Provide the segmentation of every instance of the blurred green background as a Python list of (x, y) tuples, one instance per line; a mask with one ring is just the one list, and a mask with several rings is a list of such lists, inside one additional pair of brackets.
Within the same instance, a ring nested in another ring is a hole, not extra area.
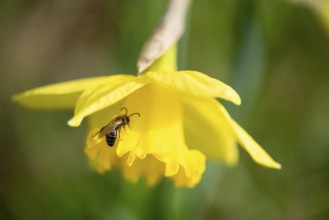
[(242, 97), (242, 105), (238, 107), (225, 103), (231, 114), (284, 168), (280, 171), (266, 169), (255, 164), (242, 149), (239, 165), (231, 169), (220, 163), (209, 162), (201, 183), (195, 189), (175, 189), (170, 181), (164, 180), (155, 188), (148, 188), (142, 180), (136, 185), (127, 183), (117, 170), (101, 176), (90, 169), (83, 151), (86, 127), (70, 128), (65, 124), (72, 115), (72, 111), (31, 111), (11, 102), (11, 96), (16, 93), (42, 85), (79, 78), (118, 73), (135, 73), (135, 64), (141, 47), (156, 25), (165, 9), (166, 1), (139, 0), (84, 0), (49, 1), (33, 0), (0, 0), (0, 118), (1, 122), (0, 143), (0, 219), (125, 219), (129, 220), (150, 219), (223, 219), (227, 220), (246, 219), (256, 220), (271, 219), (329, 219), (329, 23), (325, 22), (317, 10), (306, 4), (298, 4), (282, 0), (194, 0), (188, 20), (187, 31), (180, 44), (179, 64), (181, 69), (199, 70), (232, 85)]

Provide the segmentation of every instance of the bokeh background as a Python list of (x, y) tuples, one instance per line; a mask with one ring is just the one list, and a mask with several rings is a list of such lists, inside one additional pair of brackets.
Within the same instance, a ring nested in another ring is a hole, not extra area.
[(78, 78), (120, 73), (135, 73), (135, 64), (141, 47), (159, 20), (166, 6), (166, 0), (83, 0), (46, 0), (0, 0), (0, 162), (0, 219), (125, 219), (129, 220), (150, 219), (222, 219), (226, 220), (247, 219), (257, 220), (270, 219), (329, 219), (329, 13), (327, 1), (249, 0), (194, 0), (188, 20), (187, 31), (180, 43), (179, 65), (181, 69), (199, 70), (232, 85), (242, 97), (242, 104), (239, 108), (223, 101), (232, 115), (284, 168), (280, 171), (267, 169), (256, 165), (242, 149), (240, 163), (231, 169), (220, 163), (209, 162), (201, 183), (195, 189), (175, 189), (170, 181), (165, 180), (153, 188), (148, 188), (142, 180), (135, 184), (126, 183), (118, 170), (102, 175), (97, 174), (89, 167), (83, 151), (86, 127), (70, 128), (65, 124), (72, 115), (72, 111), (34, 111), (22, 108), (11, 101), (11, 96), (16, 93), (39, 86)]

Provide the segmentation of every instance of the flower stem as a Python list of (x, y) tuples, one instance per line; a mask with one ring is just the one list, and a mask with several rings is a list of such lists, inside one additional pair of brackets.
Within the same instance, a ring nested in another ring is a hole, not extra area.
[(155, 30), (151, 36), (146, 42), (142, 50), (137, 63), (138, 74), (142, 73), (148, 68), (160, 57), (171, 47), (176, 44), (179, 39), (184, 32), (185, 26), (185, 20), (189, 6), (190, 0), (171, 0), (169, 4), (168, 8), (163, 17), (162, 20)]
[(176, 44), (175, 44), (164, 53), (163, 52), (162, 56), (153, 62), (149, 68), (147, 68), (147, 71), (176, 71), (177, 69), (177, 49)]

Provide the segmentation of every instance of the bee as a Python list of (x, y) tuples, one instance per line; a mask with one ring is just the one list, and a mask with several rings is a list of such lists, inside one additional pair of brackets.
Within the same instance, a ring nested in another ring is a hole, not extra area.
[(109, 147), (113, 147), (116, 141), (117, 137), (118, 134), (120, 139), (120, 136), (121, 128), (125, 129), (126, 124), (129, 128), (130, 118), (130, 117), (134, 115), (138, 115), (140, 118), (140, 114), (136, 112), (129, 115), (128, 116), (128, 111), (126, 107), (122, 107), (120, 110), (120, 111), (125, 110), (125, 114), (114, 117), (108, 124), (101, 128), (99, 132), (97, 132), (94, 136), (98, 135), (101, 138), (105, 136), (106, 136), (106, 140), (107, 144)]

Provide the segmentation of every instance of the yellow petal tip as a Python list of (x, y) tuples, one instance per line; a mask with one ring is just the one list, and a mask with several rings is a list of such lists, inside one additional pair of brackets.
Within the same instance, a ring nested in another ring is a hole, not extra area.
[(277, 163), (279, 162), (274, 161), (271, 159), (269, 160), (272, 160), (267, 162), (261, 161), (256, 161), (257, 163), (265, 167), (274, 169), (281, 170), (282, 168), (281, 164)]
[[(227, 93), (227, 97), (230, 97), (230, 99), (234, 104), (239, 106), (240, 104), (241, 106), (241, 99), (238, 93), (233, 90), (230, 92), (229, 93), (228, 95)], [(233, 91), (233, 94), (232, 92)]]
[(282, 168), (282, 165), (278, 163), (277, 163), (272, 167), (279, 170), (283, 169)]
[(26, 99), (26, 95), (22, 94), (17, 94), (15, 95), (14, 95), (11, 97), (11, 101), (17, 103), (18, 103), (22, 105), (26, 105), (26, 103), (24, 101), (24, 96)]
[(239, 107), (241, 104), (241, 100), (239, 96), (238, 95), (234, 102), (234, 104), (238, 105)]
[(12, 101), (14, 102), (18, 102), (19, 100), (20, 95), (13, 95), (11, 98)]
[(70, 119), (67, 123), (70, 127), (76, 127), (80, 126), (82, 119), (83, 118), (74, 118)]

